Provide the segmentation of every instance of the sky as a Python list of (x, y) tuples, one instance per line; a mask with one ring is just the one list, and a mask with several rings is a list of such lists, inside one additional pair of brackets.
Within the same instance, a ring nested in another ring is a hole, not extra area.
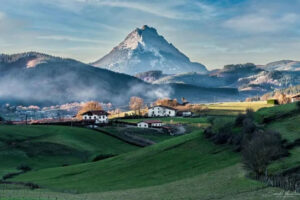
[(0, 0), (0, 53), (10, 54), (31, 51), (37, 51), (57, 56), (73, 58), (88, 63), (97, 60), (109, 52), (113, 47), (117, 45), (133, 30), (146, 24), (157, 29), (158, 33), (162, 35), (171, 43), (186, 55), (193, 61), (202, 63), (209, 69), (221, 68), (225, 65), (250, 62), (257, 64), (263, 64), (284, 59), (300, 60), (300, 0), (12, 0), (11, 0)]

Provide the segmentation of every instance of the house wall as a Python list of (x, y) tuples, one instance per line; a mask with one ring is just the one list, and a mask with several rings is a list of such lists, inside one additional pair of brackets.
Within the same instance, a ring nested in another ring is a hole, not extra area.
[(184, 112), (183, 111), (182, 116), (191, 116), (193, 114), (190, 112)]
[(143, 122), (141, 122), (137, 124), (137, 127), (142, 128), (148, 128), (149, 127), (147, 123)]
[(154, 127), (160, 127), (164, 124), (160, 123), (152, 123), (151, 126)]
[(297, 98), (292, 98), (292, 102), (295, 102), (300, 101), (300, 97), (295, 97)]
[(86, 120), (95, 120), (96, 123), (108, 123), (108, 117), (105, 115), (93, 115), (91, 116), (87, 115), (83, 115), (83, 119)]
[(151, 117), (161, 117), (168, 116), (172, 117), (176, 115), (176, 111), (171, 109), (166, 108), (157, 106), (157, 107), (150, 108), (148, 111), (148, 116)]

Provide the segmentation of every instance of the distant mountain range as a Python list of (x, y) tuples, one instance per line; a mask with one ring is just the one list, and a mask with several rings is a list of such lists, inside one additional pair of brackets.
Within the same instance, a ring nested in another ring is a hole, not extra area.
[(164, 38), (163, 36), (159, 35), (155, 29), (146, 25), (141, 28), (138, 28), (131, 32), (118, 46), (114, 47), (112, 51), (97, 61), (91, 64), (91, 65), (108, 69), (114, 71), (134, 75), (143, 72), (153, 70), (160, 70), (167, 74), (174, 74), (186, 72), (190, 72), (207, 73), (207, 70), (205, 66), (199, 63), (191, 62), (189, 58), (181, 52)]
[(239, 97), (239, 95), (236, 89), (222, 89), (214, 88), (210, 89), (186, 84), (169, 84), (155, 85), (147, 83), (135, 77), (91, 66), (72, 59), (65, 59), (35, 52), (10, 55), (0, 54), (0, 102), (28, 105), (32, 104), (45, 106), (46, 105), (61, 104), (70, 102), (95, 100), (103, 102), (111, 102), (115, 105), (127, 105), (131, 96), (139, 96), (145, 99), (145, 103), (160, 98), (168, 97), (173, 98), (179, 98), (184, 97), (198, 102), (205, 101), (212, 101), (215, 96), (220, 96), (220, 99), (224, 99), (232, 100)]
[(281, 89), (300, 84), (300, 61), (283, 60), (259, 66), (251, 63), (231, 65), (227, 65), (220, 69), (208, 71), (204, 65), (191, 62), (189, 58), (158, 34), (155, 29), (145, 25), (132, 31), (124, 40), (107, 55), (90, 65), (71, 59), (66, 59), (35, 52), (31, 52), (11, 55), (0, 54), (0, 102), (12, 102), (26, 105), (31, 104), (44, 105), (59, 104), (80, 101), (97, 100), (105, 103), (110, 102), (116, 105), (127, 105), (131, 96), (140, 96), (147, 102), (166, 97), (179, 99), (183, 97), (194, 102), (209, 102), (214, 100), (223, 101), (241, 100), (254, 94), (262, 94), (277, 89)]
[(156, 72), (156, 76), (150, 76), (154, 73), (149, 73), (145, 72), (136, 75), (136, 77), (141, 78), (142, 80), (150, 82), (154, 84), (164, 84), (177, 83), (193, 85), (201, 87), (226, 88), (237, 88), (240, 92), (247, 93), (250, 95), (259, 93), (260, 94), (277, 89), (285, 88), (291, 86), (295, 85), (300, 84), (300, 71), (290, 71), (286, 70), (282, 71), (273, 70), (267, 71), (265, 67), (258, 67), (250, 62), (245, 64), (231, 65), (227, 65), (222, 69), (212, 71), (207, 74), (203, 74), (194, 72), (190, 73), (183, 73), (172, 75), (168, 75)]

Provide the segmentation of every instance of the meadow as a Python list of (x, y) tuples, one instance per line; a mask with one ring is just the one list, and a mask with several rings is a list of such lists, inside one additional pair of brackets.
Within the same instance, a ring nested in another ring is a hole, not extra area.
[[(73, 200), (79, 199), (94, 200), (114, 200), (119, 199), (142, 200), (161, 199), (165, 200), (222, 199), (264, 199), (268, 200), (287, 199), (299, 199), (299, 194), (291, 192), (286, 192), (279, 188), (269, 187), (264, 183), (248, 178), (241, 161), (240, 153), (234, 151), (232, 146), (227, 144), (217, 145), (204, 137), (203, 129), (193, 126), (192, 132), (185, 135), (160, 139), (156, 139), (157, 144), (142, 148), (133, 147), (127, 144), (117, 142), (108, 136), (99, 135), (104, 138), (95, 141), (99, 146), (108, 145), (100, 151), (107, 153), (115, 151), (116, 156), (95, 162), (89, 162), (62, 167), (62, 166), (37, 169), (15, 177), (8, 180), (19, 182), (30, 182), (40, 185), (41, 189), (29, 190), (20, 186), (0, 185), (0, 200), (9, 200), (23, 199), (30, 200), (56, 199)], [(260, 125), (266, 129), (280, 128), (280, 133), (284, 139), (291, 143), (299, 139), (299, 114), (296, 104), (290, 104), (269, 108), (264, 108), (255, 113), (255, 117), (258, 123), (262, 123), (263, 119), (273, 118), (275, 119)], [(300, 148), (296, 146), (289, 150), (290, 155), (272, 163), (268, 167), (268, 171), (275, 174), (300, 165), (299, 154)], [(164, 121), (178, 120), (174, 123), (184, 123), (191, 126), (200, 123), (208, 123), (208, 118), (159, 118)], [(221, 117), (217, 120), (223, 121), (227, 120), (232, 121), (232, 117)], [(96, 145), (89, 148), (90, 150), (100, 148)], [(23, 127), (18, 130), (18, 125), (15, 132), (22, 132)], [(285, 115), (281, 115), (282, 110), (286, 110)], [(143, 135), (139, 129), (136, 134)], [(117, 151), (119, 145), (123, 146)], [(116, 131), (113, 127), (110, 131)], [(92, 134), (98, 134), (92, 130)], [(112, 141), (106, 144), (107, 140)], [(282, 116), (277, 119), (277, 115)]]
[(91, 161), (96, 155), (116, 155), (137, 149), (137, 147), (128, 144), (114, 138), (98, 132), (84, 128), (80, 128), (59, 126), (48, 126), (0, 125), (0, 177), (8, 173), (19, 171), (16, 168), (21, 165), (25, 165), (28, 166), (34, 170), (45, 168), (62, 166)]

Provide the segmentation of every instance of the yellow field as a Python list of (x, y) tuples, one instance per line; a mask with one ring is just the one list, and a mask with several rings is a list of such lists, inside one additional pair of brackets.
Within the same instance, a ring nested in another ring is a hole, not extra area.
[(267, 104), (267, 101), (258, 101), (256, 102), (229, 102), (212, 104), (208, 104), (204, 105), (209, 109), (217, 110), (221, 109), (222, 110), (231, 110), (240, 111), (244, 111), (248, 109), (252, 109), (255, 111), (256, 111), (261, 108), (268, 107), (272, 107), (273, 105), (271, 104)]

